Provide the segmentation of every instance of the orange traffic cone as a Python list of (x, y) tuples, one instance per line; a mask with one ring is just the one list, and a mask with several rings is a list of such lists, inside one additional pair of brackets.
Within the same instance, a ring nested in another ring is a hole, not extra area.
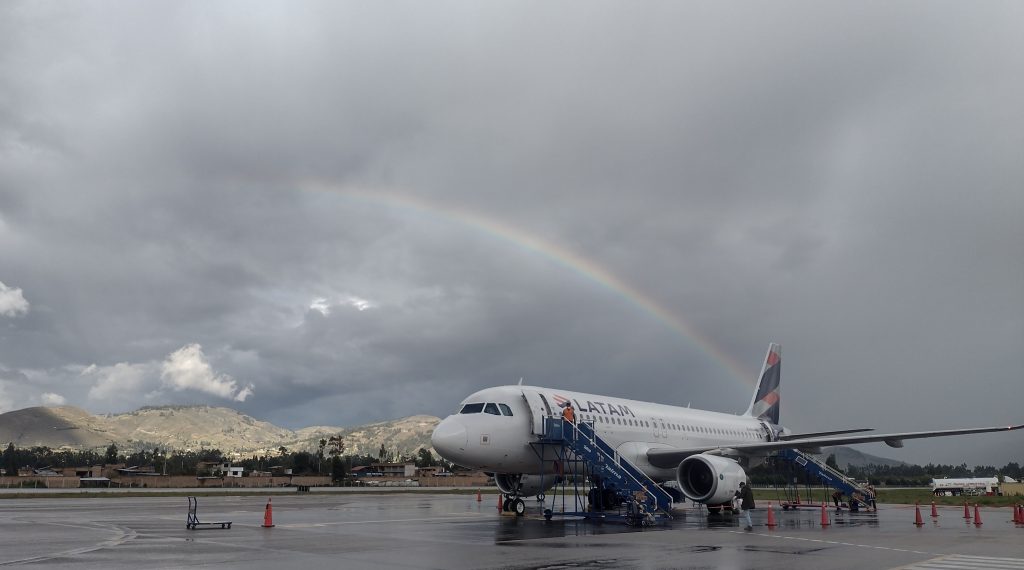
[(1011, 521), (1015, 524), (1019, 524), (1020, 523), (1019, 512), (1019, 506), (1017, 505), (1013, 505), (1013, 521)]
[(915, 520), (914, 524), (919, 527), (924, 525), (922, 517), (920, 510), (919, 502), (915, 502)]
[(979, 508), (977, 502), (974, 507), (974, 525), (976, 526), (980, 526), (983, 524), (981, 520)]
[(964, 504), (964, 517), (962, 518), (969, 520), (971, 517), (967, 501), (965, 501)]
[(482, 496), (480, 490), (478, 490), (476, 499), (478, 503), (482, 501)]
[(830, 522), (826, 508), (826, 504), (822, 501), (821, 508), (821, 526), (824, 527), (830, 525)]
[(936, 518), (940, 516), (938, 512), (937, 513), (937, 509), (935, 501), (931, 501), (931, 517)]
[(1018, 505), (1017, 509), (1018, 513), (1018, 524), (1024, 524), (1024, 505)]
[(776, 521), (772, 507), (772, 503), (769, 503), (768, 507), (767, 516), (767, 521), (766, 526), (773, 529), (777, 525)]
[(499, 512), (503, 511), (503, 498), (501, 494), (499, 492), (498, 497), (498, 503), (497, 507)]
[(272, 509), (271, 500), (269, 497), (265, 509), (264, 522), (262, 526), (264, 528), (271, 528), (275, 526), (272, 521)]

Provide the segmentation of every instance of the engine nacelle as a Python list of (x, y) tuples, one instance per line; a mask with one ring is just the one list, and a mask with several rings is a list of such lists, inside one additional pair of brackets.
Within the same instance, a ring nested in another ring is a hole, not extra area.
[(730, 459), (718, 456), (703, 454), (697, 454), (689, 457), (682, 461), (677, 468), (677, 483), (686, 497), (694, 501), (710, 504), (718, 504), (731, 501), (740, 483), (746, 481), (746, 473), (737, 462)]
[(494, 476), (496, 486), (503, 494), (529, 497), (543, 493), (555, 485), (558, 481), (557, 475), (531, 475), (509, 474), (496, 474)]

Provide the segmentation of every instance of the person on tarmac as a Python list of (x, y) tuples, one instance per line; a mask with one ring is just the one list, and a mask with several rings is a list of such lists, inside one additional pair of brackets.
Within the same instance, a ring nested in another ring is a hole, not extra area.
[(735, 496), (740, 499), (740, 507), (742, 515), (745, 519), (746, 523), (744, 530), (749, 531), (753, 530), (750, 514), (750, 510), (754, 509), (755, 505), (752, 491), (749, 485), (744, 482), (740, 482), (740, 488), (736, 492)]

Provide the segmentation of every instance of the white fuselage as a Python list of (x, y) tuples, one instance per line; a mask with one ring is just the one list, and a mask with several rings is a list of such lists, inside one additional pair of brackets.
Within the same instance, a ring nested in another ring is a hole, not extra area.
[(675, 469), (656, 468), (647, 461), (647, 451), (653, 448), (727, 447), (731, 444), (767, 441), (772, 438), (771, 427), (755, 418), (549, 388), (528, 386), (501, 386), (478, 391), (460, 403), (458, 412), (445, 418), (436, 429), (432, 438), (433, 447), (444, 458), (457, 464), (490, 472), (532, 474), (551, 473), (556, 456), (543, 446), (530, 445), (543, 434), (543, 417), (561, 417), (564, 402), (570, 402), (574, 409), (576, 421), (593, 423), (596, 433), (625, 458), (654, 480), (667, 481), (675, 478)]

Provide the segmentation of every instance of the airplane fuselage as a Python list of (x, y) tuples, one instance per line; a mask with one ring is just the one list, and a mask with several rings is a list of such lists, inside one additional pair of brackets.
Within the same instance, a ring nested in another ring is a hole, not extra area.
[(462, 401), (457, 412), (444, 419), (435, 430), (432, 440), (435, 450), (443, 457), (459, 465), (491, 472), (531, 474), (551, 473), (556, 457), (541, 446), (530, 446), (543, 434), (543, 418), (560, 417), (566, 402), (573, 406), (577, 422), (592, 422), (598, 435), (624, 457), (654, 480), (666, 481), (675, 479), (675, 470), (652, 466), (647, 459), (647, 451), (657, 448), (727, 447), (732, 444), (772, 441), (777, 428), (755, 418), (550, 388), (512, 385), (480, 390)]

